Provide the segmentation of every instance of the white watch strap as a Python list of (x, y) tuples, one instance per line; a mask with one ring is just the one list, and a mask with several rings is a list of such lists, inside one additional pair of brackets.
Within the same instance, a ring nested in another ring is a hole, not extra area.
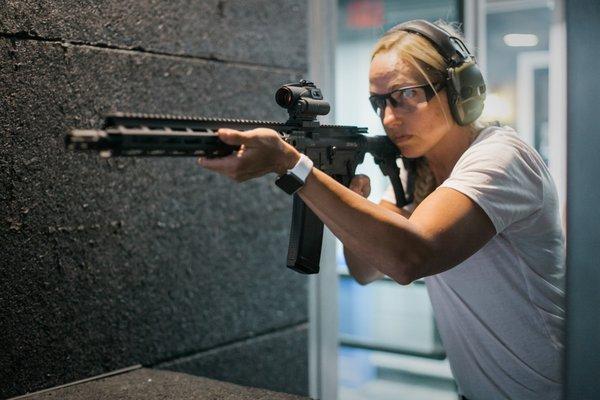
[(286, 172), (293, 174), (304, 182), (306, 182), (306, 179), (310, 172), (313, 166), (313, 162), (310, 158), (303, 154), (301, 154), (300, 158), (296, 164), (293, 168)]

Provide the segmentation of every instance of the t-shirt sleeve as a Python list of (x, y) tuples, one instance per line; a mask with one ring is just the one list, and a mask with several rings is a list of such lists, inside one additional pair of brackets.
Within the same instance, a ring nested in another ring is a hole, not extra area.
[(442, 183), (441, 187), (448, 187), (463, 193), (480, 206), (492, 221), (497, 233), (500, 233), (512, 224), (516, 223), (532, 215), (541, 208), (543, 200), (543, 188), (541, 170), (530, 149), (525, 144), (493, 140), (489, 143), (478, 143), (467, 150), (459, 160), (448, 179)]

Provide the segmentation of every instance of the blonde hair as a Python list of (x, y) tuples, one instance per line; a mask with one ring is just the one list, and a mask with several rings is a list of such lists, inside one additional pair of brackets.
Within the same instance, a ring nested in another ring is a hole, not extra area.
[[(371, 56), (371, 61), (377, 54), (393, 51), (403, 60), (407, 61), (423, 76), (434, 91), (436, 100), (441, 101), (433, 84), (445, 80), (446, 74), (446, 62), (443, 57), (430, 41), (421, 35), (400, 30), (388, 32), (376, 43)], [(414, 202), (415, 206), (436, 189), (438, 184), (425, 158), (421, 157), (415, 160), (415, 173)], [(444, 21), (438, 20), (434, 24), (451, 34), (462, 39), (462, 35), (458, 27)], [(482, 128), (487, 125), (477, 120), (466, 126), (474, 139)], [(448, 125), (451, 119), (442, 108)]]

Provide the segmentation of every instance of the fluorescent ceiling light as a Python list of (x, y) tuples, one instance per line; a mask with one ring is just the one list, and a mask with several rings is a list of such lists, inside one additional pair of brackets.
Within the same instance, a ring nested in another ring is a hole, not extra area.
[(532, 34), (506, 34), (503, 38), (505, 44), (512, 47), (530, 47), (535, 46), (539, 43), (537, 35)]

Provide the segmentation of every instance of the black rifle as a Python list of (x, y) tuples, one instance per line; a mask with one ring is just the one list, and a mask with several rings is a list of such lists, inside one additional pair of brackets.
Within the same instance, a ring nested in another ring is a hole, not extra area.
[[(396, 195), (397, 206), (401, 207), (412, 201), (412, 195), (406, 196), (399, 176), (399, 169), (396, 162), (400, 155), (396, 146), (385, 136), (366, 136), (367, 129), (353, 126), (321, 125), (316, 119), (316, 115), (326, 115), (329, 111), (329, 104), (324, 100), (320, 90), (311, 82), (303, 80), (298, 83), (284, 85), (276, 93), (276, 102), (288, 110), (290, 118), (284, 123), (264, 121), (116, 113), (106, 116), (102, 130), (72, 130), (65, 138), (66, 147), (71, 150), (98, 151), (102, 157), (129, 156), (168, 156), (223, 157), (239, 149), (239, 146), (231, 146), (220, 141), (216, 132), (220, 128), (230, 128), (238, 130), (249, 130), (261, 127), (272, 129), (279, 132), (284, 140), (309, 157), (315, 166), (347, 187), (355, 173), (356, 167), (363, 162), (366, 153), (370, 153), (384, 174), (390, 178)], [(305, 204), (297, 194), (293, 197), (293, 212), (287, 262), (288, 267), (302, 273), (309, 274), (318, 273), (323, 233), (323, 223)], [(412, 179), (408, 179), (408, 192), (412, 193)]]

